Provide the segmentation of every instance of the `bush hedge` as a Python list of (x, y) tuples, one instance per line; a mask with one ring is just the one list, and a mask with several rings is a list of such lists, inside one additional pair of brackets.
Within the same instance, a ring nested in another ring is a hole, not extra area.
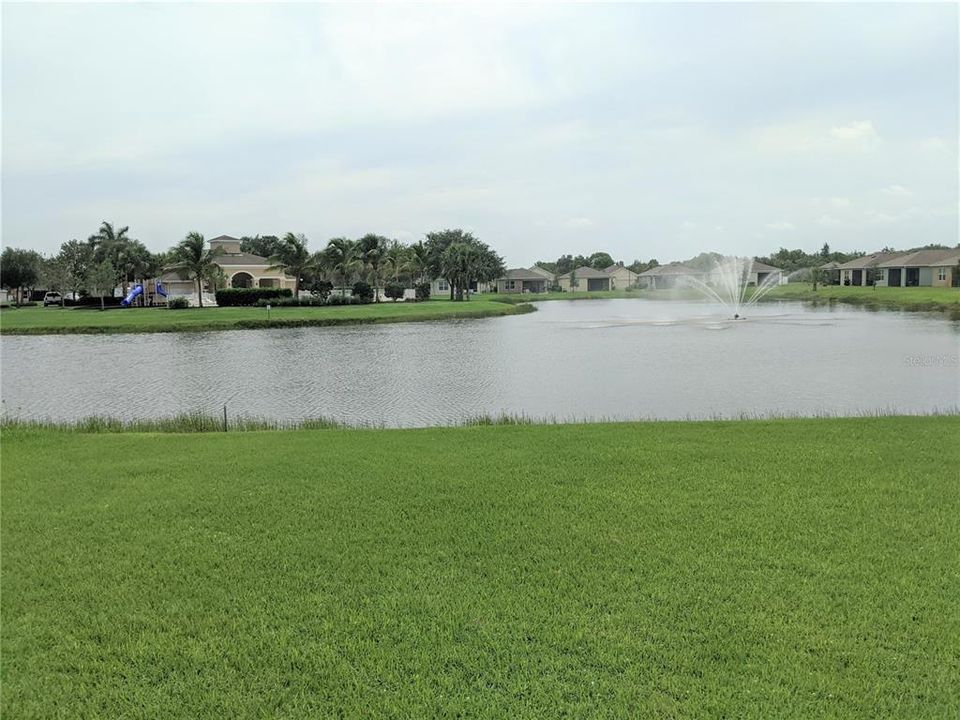
[(352, 295), (354, 299), (358, 299), (362, 302), (372, 302), (374, 297), (374, 291), (371, 285), (362, 281), (357, 281), (352, 288)]
[(415, 286), (415, 296), (417, 301), (425, 300), (429, 300), (431, 296), (431, 287), (430, 283), (423, 282), (425, 283), (420, 283)]
[(288, 288), (229, 288), (215, 291), (217, 306), (255, 306), (261, 300), (274, 300), (282, 298), (292, 298), (292, 290)]
[(189, 302), (186, 297), (178, 296), (179, 297), (174, 297), (169, 300), (167, 305), (168, 309), (184, 309), (189, 308)]

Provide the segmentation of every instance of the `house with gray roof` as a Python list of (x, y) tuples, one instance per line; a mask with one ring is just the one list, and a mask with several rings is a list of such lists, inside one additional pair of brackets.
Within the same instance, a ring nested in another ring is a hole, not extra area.
[(552, 275), (542, 268), (534, 267), (532, 268), (516, 268), (507, 270), (504, 276), (497, 280), (497, 292), (510, 294), (515, 293), (543, 293), (547, 291), (552, 280)]
[(840, 285), (870, 286), (875, 283), (877, 273), (876, 269), (879, 264), (906, 254), (901, 252), (875, 252), (838, 265)]
[(628, 268), (621, 262), (612, 265), (604, 269), (604, 272), (608, 274), (611, 278), (611, 289), (625, 289), (628, 287), (637, 286), (639, 275)]
[(705, 281), (706, 273), (679, 263), (671, 263), (666, 265), (660, 265), (639, 274), (638, 281), (639, 286), (649, 289), (667, 289), (688, 286)]
[(612, 289), (613, 281), (611, 275), (602, 270), (598, 270), (588, 266), (581, 266), (572, 271), (557, 277), (557, 283), (564, 292), (585, 292), (606, 291)]
[(926, 287), (960, 287), (960, 249), (928, 249), (902, 254), (879, 263), (875, 267), (875, 282), (877, 286)]

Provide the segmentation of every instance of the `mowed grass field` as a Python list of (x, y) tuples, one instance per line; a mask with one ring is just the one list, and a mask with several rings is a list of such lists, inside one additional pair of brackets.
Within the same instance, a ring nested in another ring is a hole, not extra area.
[(415, 430), (333, 430), (179, 434), (103, 434), (15, 429), (4, 432), (2, 463), (2, 707), (7, 718), (444, 717), (492, 718), (793, 717), (956, 717), (960, 694), (960, 417), (933, 417), (446, 428)]
[(116, 333), (202, 331), (273, 327), (325, 326), (329, 325), (436, 320), (501, 316), (530, 310), (529, 306), (515, 305), (486, 299), (456, 302), (441, 300), (417, 303), (387, 302), (358, 305), (322, 307), (290, 307), (272, 308), (269, 313), (262, 307), (212, 307), (172, 310), (165, 308), (115, 308), (104, 311), (86, 308), (27, 307), (0, 311), (0, 334)]

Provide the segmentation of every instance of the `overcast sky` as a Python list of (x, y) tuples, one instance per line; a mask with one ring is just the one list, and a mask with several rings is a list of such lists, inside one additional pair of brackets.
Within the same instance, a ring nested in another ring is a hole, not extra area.
[(410, 241), (435, 228), (465, 227), (499, 250), (510, 266), (605, 249), (618, 259), (680, 259), (705, 250), (761, 255), (781, 247), (857, 249), (958, 242), (958, 14), (957, 5), (779, 5), (347, 6), (218, 4), (3, 5), (3, 243), (51, 252), (69, 238), (87, 238), (103, 219), (125, 225), (152, 250), (167, 249), (191, 230), (215, 235), (306, 233), (315, 249), (334, 236), (375, 232)]

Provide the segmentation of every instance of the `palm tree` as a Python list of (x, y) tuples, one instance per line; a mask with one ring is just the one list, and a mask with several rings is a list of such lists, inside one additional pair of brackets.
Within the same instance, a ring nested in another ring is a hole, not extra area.
[(421, 241), (409, 246), (408, 253), (409, 257), (407, 266), (412, 275), (416, 276), (417, 281), (423, 282), (425, 274), (430, 264), (430, 249)]
[(373, 234), (367, 234), (356, 243), (363, 263), (369, 268), (369, 277), (373, 286), (375, 302), (379, 302), (379, 291), (380, 268), (387, 251), (387, 238)]
[(341, 296), (345, 298), (345, 288), (348, 276), (357, 270), (361, 264), (358, 255), (356, 245), (351, 239), (341, 238), (331, 238), (323, 252), (323, 262), (326, 268), (336, 276), (340, 276), (341, 286)]
[(316, 268), (318, 261), (316, 257), (311, 255), (307, 248), (307, 238), (302, 234), (288, 232), (284, 237), (280, 250), (269, 258), (270, 266), (268, 270), (281, 270), (294, 277), (295, 284), (294, 289), (294, 297), (298, 299), (301, 277), (306, 271)]
[(400, 273), (408, 268), (409, 250), (397, 240), (392, 240), (388, 246), (384, 258), (384, 264), (392, 270), (394, 282), (398, 282)]
[(198, 293), (198, 304), (202, 309), (202, 285), (204, 280), (213, 276), (219, 267), (216, 262), (216, 257), (222, 253), (222, 249), (212, 250), (207, 247), (204, 236), (196, 232), (191, 232), (173, 249), (171, 254), (175, 262), (166, 269), (176, 271), (184, 278), (191, 278), (196, 280)]
[(135, 263), (130, 256), (138, 254), (127, 246), (133, 241), (129, 236), (129, 225), (118, 228), (109, 222), (103, 220), (96, 234), (89, 236), (88, 242), (94, 253), (94, 263), (101, 263), (108, 262), (117, 275), (115, 279), (115, 285), (119, 280), (125, 295), (127, 287), (126, 280), (128, 272)]

